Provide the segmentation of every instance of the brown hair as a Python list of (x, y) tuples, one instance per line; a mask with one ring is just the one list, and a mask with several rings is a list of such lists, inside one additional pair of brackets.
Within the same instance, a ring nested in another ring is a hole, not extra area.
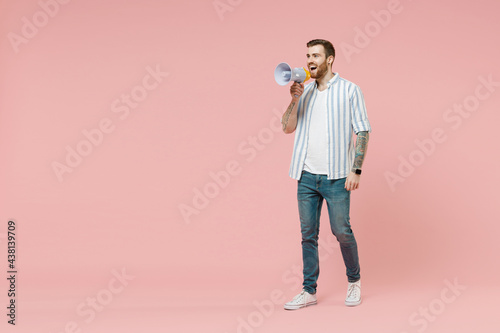
[(307, 47), (311, 47), (317, 45), (323, 45), (325, 51), (326, 57), (327, 58), (332, 55), (335, 60), (335, 51), (334, 47), (331, 42), (321, 39), (315, 39), (313, 40), (312, 40), (307, 43)]

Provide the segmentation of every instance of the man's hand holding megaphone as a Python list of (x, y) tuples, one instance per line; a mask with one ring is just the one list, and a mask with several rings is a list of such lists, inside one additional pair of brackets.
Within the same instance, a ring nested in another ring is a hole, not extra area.
[(295, 82), (291, 85), (290, 89), (290, 93), (293, 101), (298, 102), (304, 90), (304, 83), (302, 82)]

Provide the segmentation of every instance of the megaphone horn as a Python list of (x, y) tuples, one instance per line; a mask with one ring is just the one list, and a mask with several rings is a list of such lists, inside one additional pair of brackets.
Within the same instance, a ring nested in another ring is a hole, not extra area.
[(292, 69), (288, 64), (283, 62), (281, 63), (275, 68), (274, 75), (276, 81), (279, 85), (283, 86), (287, 84), (292, 81), (300, 83), (304, 82), (310, 79), (310, 72), (304, 67), (300, 68), (296, 68)]

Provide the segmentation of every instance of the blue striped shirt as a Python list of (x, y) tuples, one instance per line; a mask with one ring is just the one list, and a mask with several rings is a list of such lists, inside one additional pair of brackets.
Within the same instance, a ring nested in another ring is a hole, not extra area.
[[(353, 165), (355, 153), (353, 134), (362, 131), (372, 132), (368, 119), (363, 94), (357, 85), (340, 77), (337, 72), (327, 84), (328, 93), (327, 102), (327, 121), (328, 151), (324, 153), (328, 155), (328, 179), (337, 179), (347, 177)], [(297, 125), (295, 134), (293, 154), (289, 172), (290, 178), (300, 180), (306, 156), (311, 115), (318, 90), (316, 81), (306, 85), (299, 101), (297, 113)]]

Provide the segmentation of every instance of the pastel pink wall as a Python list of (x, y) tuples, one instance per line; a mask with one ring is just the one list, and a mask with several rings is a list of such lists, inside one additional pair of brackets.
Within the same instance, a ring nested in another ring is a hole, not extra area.
[[(300, 240), (295, 181), (287, 177), (294, 136), (280, 133), (277, 117), (289, 103), (288, 87), (279, 87), (272, 78), (275, 65), (284, 60), (294, 66), (305, 66), (306, 42), (317, 37), (333, 41), (337, 52), (333, 70), (362, 87), (373, 129), (360, 188), (352, 196), (351, 219), (358, 240), (363, 279), (367, 286), (397, 287), (396, 302), (408, 289), (416, 290), (415, 298), (406, 298), (403, 312), (379, 332), (404, 330), (407, 315), (434, 297), (446, 279), (466, 285), (470, 294), (489, 287), (499, 296), (499, 237), (498, 188), (500, 181), (496, 128), (499, 123), (500, 81), (498, 35), (498, 1), (315, 1), (99, 1), (70, 1), (54, 6), (55, 0), (0, 1), (0, 215), (1, 269), (5, 273), (7, 220), (17, 221), (19, 280), (19, 332), (61, 332), (66, 322), (80, 318), (74, 312), (80, 302), (106, 286), (114, 270), (124, 269), (135, 277), (96, 322), (82, 328), (95, 333), (123, 322), (116, 309), (142, 309), (149, 331), (192, 332), (182, 325), (190, 316), (162, 319), (162, 311), (220, 304), (247, 304), (247, 300), (266, 298), (274, 288), (286, 290), (285, 299), (296, 294), (283, 277), (292, 266), (301, 264)], [(345, 287), (344, 269), (337, 246), (321, 266), (320, 287), (325, 294)], [(213, 309), (216, 320), (206, 323), (205, 332), (229, 332), (238, 326), (234, 315), (224, 318)], [(89, 153), (58, 177), (53, 163), (66, 164), (67, 148)], [(322, 244), (332, 240), (324, 211), (320, 236)], [(440, 321), (443, 328), (451, 327), (459, 311)], [(2, 278), (0, 300), (6, 303), (7, 282)], [(136, 104), (127, 105), (122, 98), (133, 93)], [(83, 130), (94, 134), (95, 144), (89, 145)], [(211, 197), (203, 202), (196, 193), (207, 190)], [(475, 306), (472, 298), (461, 300), (463, 308)], [(51, 4), (52, 17), (44, 13), (41, 4)], [(466, 103), (461, 114), (453, 105)], [(182, 216), (189, 205), (192, 215)], [(211, 173), (219, 174), (218, 186)], [(480, 314), (468, 320), (472, 326)], [(372, 299), (385, 293), (372, 292)], [(43, 315), (51, 307), (58, 310)]]

